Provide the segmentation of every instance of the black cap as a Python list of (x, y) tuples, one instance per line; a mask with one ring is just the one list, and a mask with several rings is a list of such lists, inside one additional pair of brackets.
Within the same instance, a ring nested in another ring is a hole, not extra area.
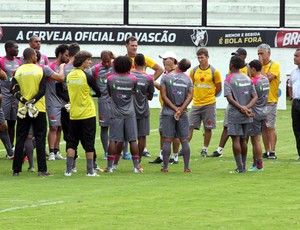
[(231, 53), (231, 55), (247, 55), (247, 53), (245, 49), (243, 48), (238, 48), (238, 50), (234, 52)]

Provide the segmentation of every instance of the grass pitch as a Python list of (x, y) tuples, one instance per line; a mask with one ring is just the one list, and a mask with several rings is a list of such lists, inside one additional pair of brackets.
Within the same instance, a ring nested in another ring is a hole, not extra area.
[[(64, 177), (65, 161), (48, 162), (48, 169), (54, 176), (45, 178), (38, 177), (36, 173), (26, 172), (27, 163), (24, 164), (23, 171), (19, 177), (13, 177), (11, 171), (11, 161), (6, 160), (3, 146), (1, 144), (0, 173), (0, 184), (2, 191), (0, 198), (0, 229), (177, 229), (300, 229), (300, 200), (299, 191), (300, 186), (299, 173), (300, 161), (297, 161), (295, 142), (291, 126), (290, 105), (286, 111), (278, 111), (277, 130), (278, 135), (277, 150), (278, 160), (264, 160), (265, 171), (260, 173), (250, 172), (243, 174), (228, 174), (235, 168), (230, 139), (227, 144), (222, 158), (201, 158), (199, 153), (203, 144), (202, 131), (195, 131), (191, 145), (191, 165), (192, 173), (183, 173), (183, 163), (181, 157), (179, 165), (170, 165), (168, 173), (160, 173), (160, 165), (147, 164), (149, 160), (156, 158), (159, 152), (159, 145), (158, 122), (159, 109), (151, 109), (151, 134), (148, 139), (147, 147), (152, 156), (151, 158), (144, 158), (142, 163), (144, 170), (143, 174), (132, 174), (132, 161), (121, 160), (117, 171), (112, 174), (102, 174), (98, 177), (85, 177), (85, 161), (83, 149), (78, 150), (81, 156), (78, 160), (78, 173), (68, 177)], [(210, 154), (217, 148), (221, 132), (224, 110), (218, 110), (218, 125), (213, 134), (209, 149)], [(101, 147), (98, 130), (96, 144), (99, 157), (98, 162), (102, 168), (106, 165)], [(249, 143), (248, 154), (248, 167), (251, 163), (252, 149)], [(66, 144), (62, 143), (60, 150), (64, 150)]]

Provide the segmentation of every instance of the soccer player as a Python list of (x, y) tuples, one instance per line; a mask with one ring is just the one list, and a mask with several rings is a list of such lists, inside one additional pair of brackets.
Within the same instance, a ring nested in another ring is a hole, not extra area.
[(253, 162), (252, 166), (247, 171), (263, 171), (262, 148), (260, 138), (262, 131), (262, 127), (266, 119), (267, 115), (267, 107), (268, 95), (270, 87), (269, 82), (267, 78), (261, 74), (262, 65), (259, 60), (254, 60), (249, 63), (251, 79), (253, 82), (258, 98), (257, 102), (255, 104), (252, 108), (254, 115), (253, 122), (249, 124), (248, 130), (248, 134), (251, 138), (252, 147), (253, 153)]
[[(134, 59), (137, 53), (138, 45), (137, 37), (131, 36), (127, 38), (125, 43), (127, 51), (127, 52), (126, 56), (130, 57), (132, 61), (131, 71), (135, 69), (134, 60)], [(163, 68), (152, 59), (149, 57), (145, 55), (145, 67), (144, 71), (145, 73), (148, 67), (154, 71), (153, 76), (154, 81), (158, 79), (164, 71)], [(150, 157), (152, 157), (145, 146), (145, 149), (143, 153), (143, 156)]]
[(110, 75), (107, 82), (109, 95), (111, 96), (111, 104), (110, 127), (110, 140), (108, 150), (107, 167), (103, 172), (113, 172), (113, 162), (116, 155), (120, 155), (125, 141), (130, 142), (130, 151), (132, 155), (132, 159), (134, 166), (133, 173), (139, 173), (143, 171), (139, 167), (139, 152), (137, 144), (137, 124), (134, 106), (133, 101), (133, 97), (136, 90), (136, 77), (130, 74), (129, 73), (132, 64), (131, 59), (125, 56), (118, 56), (114, 61), (114, 69), (117, 74)]
[[(171, 51), (167, 51), (163, 54), (158, 56), (162, 59), (165, 71), (164, 74), (168, 74), (169, 73), (174, 72), (177, 66), (177, 57), (175, 53)], [(163, 162), (162, 147), (163, 147), (162, 126), (162, 115), (160, 110), (159, 132), (160, 134), (160, 154), (157, 158), (152, 161), (148, 162), (154, 164), (159, 164)], [(170, 164), (177, 164), (179, 161), (179, 153), (180, 141), (178, 138), (174, 138), (173, 143), (173, 154), (169, 161)], [(159, 99), (161, 106), (162, 108), (164, 103), (161, 97), (161, 93), (159, 93)], [(155, 82), (154, 84), (155, 84), (156, 89), (160, 90), (160, 88), (161, 88), (159, 83)]]
[(13, 150), (10, 141), (8, 133), (8, 129), (7, 124), (5, 120), (5, 117), (2, 108), (2, 94), (0, 90), (0, 138), (5, 148), (7, 153), (6, 157), (8, 158), (6, 159), (13, 159)]
[[(59, 149), (61, 133), (61, 98), (57, 96), (56, 89), (56, 80), (52, 78), (47, 78), (46, 90), (46, 94), (45, 96), (46, 100), (47, 112), (49, 124), (48, 141), (49, 149), (49, 153), (48, 160), (52, 161), (57, 160), (61, 160), (65, 158), (60, 154)], [(60, 65), (69, 61), (69, 56), (68, 45), (64, 44), (60, 44), (55, 50), (56, 60), (50, 63), (49, 66), (54, 72), (59, 72)]]
[[(10, 140), (10, 145), (14, 147), (15, 127), (17, 118), (18, 102), (10, 91), (12, 84), (12, 80), (15, 74), (16, 69), (22, 64), (20, 60), (16, 58), (18, 57), (19, 49), (18, 44), (14, 41), (9, 40), (5, 44), (5, 49), (6, 55), (0, 59), (0, 69), (2, 69), (5, 74), (2, 74), (1, 82), (2, 104), (2, 108), (8, 128), (8, 132)], [(10, 148), (8, 143), (4, 145), (6, 145)]]
[[(220, 138), (219, 145), (216, 151), (215, 151), (211, 154), (207, 156), (209, 157), (222, 157), (223, 155), (223, 150), (229, 137), (227, 133), (228, 117), (228, 106), (225, 111), (224, 119), (223, 124), (223, 130)], [(243, 64), (242, 63), (242, 67), (239, 71), (249, 76), (250, 76), (250, 70), (249, 66), (246, 62), (247, 52), (244, 48), (238, 48), (236, 51), (231, 53), (231, 55), (235, 55), (239, 56), (242, 60)], [(229, 71), (228, 76), (230, 73)]]
[[(41, 45), (41, 38), (35, 35), (34, 35), (30, 37), (29, 42), (29, 46), (34, 49), (40, 51)], [(48, 57), (44, 54), (41, 54), (41, 57), (40, 64), (44, 65), (48, 65), (49, 63)]]
[(184, 161), (184, 172), (191, 172), (189, 165), (190, 153), (190, 148), (188, 139), (189, 135), (189, 123), (187, 113), (187, 107), (192, 100), (193, 96), (193, 85), (190, 78), (184, 73), (190, 68), (191, 64), (188, 59), (182, 59), (178, 64), (178, 66), (174, 72), (167, 74), (162, 77), (160, 85), (161, 85), (161, 94), (163, 102), (164, 102), (161, 114), (162, 114), (162, 126), (163, 146), (162, 150), (163, 158), (163, 165), (162, 172), (168, 172), (168, 167), (169, 159), (171, 151), (171, 144), (175, 137), (179, 138), (182, 146), (183, 157)]
[(248, 125), (249, 123), (253, 122), (253, 114), (250, 108), (254, 105), (257, 100), (257, 95), (253, 83), (250, 78), (246, 75), (239, 72), (239, 70), (242, 66), (242, 59), (238, 56), (232, 56), (230, 60), (230, 68), (231, 74), (225, 79), (224, 86), (224, 95), (227, 99), (229, 103), (228, 114), (228, 134), (232, 139), (232, 147), (237, 167), (235, 170), (231, 171), (231, 173), (242, 173), (246, 172), (245, 167), (246, 167), (247, 149), (247, 143), (246, 141)]
[(19, 101), (16, 136), (16, 141), (15, 154), (13, 162), (13, 176), (19, 176), (19, 174), (22, 170), (24, 144), (27, 138), (31, 124), (32, 126), (35, 137), (39, 176), (47, 176), (52, 175), (47, 171), (45, 147), (47, 127), (45, 101), (46, 79), (43, 70), (40, 66), (36, 65), (37, 61), (37, 56), (35, 50), (31, 48), (26, 48), (23, 53), (24, 60), (24, 64), (17, 69), (14, 77), (12, 80), (12, 93)]
[[(80, 51), (80, 47), (78, 43), (73, 43), (68, 46), (69, 55), (69, 61), (64, 67), (64, 81), (62, 82), (56, 82), (56, 90), (57, 96), (61, 98), (61, 125), (63, 132), (63, 138), (67, 144), (69, 140), (70, 124), (69, 126), (70, 120), (70, 115), (69, 117), (70, 107), (70, 101), (67, 87), (66, 78), (69, 73), (74, 69), (74, 64), (73, 66), (74, 58), (75, 54), (79, 52)], [(77, 157), (78, 159), (77, 150), (75, 153), (74, 160), (72, 168), (72, 172), (76, 173), (77, 172), (76, 161)], [(66, 144), (66, 150), (65, 150), (67, 153), (67, 146)], [(95, 166), (95, 161), (94, 163), (94, 168)]]
[(262, 44), (257, 47), (259, 60), (262, 62), (262, 74), (268, 78), (270, 83), (270, 89), (268, 97), (268, 115), (265, 123), (263, 127), (262, 134), (264, 146), (266, 151), (263, 155), (263, 158), (274, 159), (278, 159), (275, 151), (277, 139), (276, 126), (277, 108), (280, 79), (280, 63), (271, 60), (271, 47), (267, 44)]
[(292, 118), (292, 125), (295, 138), (296, 142), (296, 146), (298, 154), (298, 160), (300, 160), (300, 48), (299, 48), (295, 51), (294, 56), (294, 64), (298, 66), (291, 72), (290, 80), (288, 84), (288, 89), (289, 95), (292, 101), (292, 108), (291, 112)]
[(204, 140), (203, 147), (201, 151), (201, 157), (207, 157), (208, 149), (212, 134), (212, 129), (216, 129), (216, 97), (220, 92), (222, 88), (222, 81), (221, 77), (220, 72), (208, 63), (209, 56), (207, 48), (201, 48), (196, 52), (199, 63), (199, 66), (197, 66), (190, 71), (190, 77), (192, 80), (194, 87), (193, 101), (191, 110), (189, 114), (189, 121), (190, 125), (189, 136), (190, 142), (193, 135), (193, 130), (195, 129), (199, 130), (202, 122), (204, 126)]
[(94, 170), (93, 161), (95, 149), (96, 119), (96, 110), (92, 96), (96, 97), (100, 97), (101, 94), (95, 80), (89, 71), (84, 71), (90, 68), (92, 55), (86, 51), (80, 51), (74, 56), (74, 60), (73, 64), (75, 68), (68, 74), (66, 79), (70, 102), (70, 124), (69, 141), (67, 144), (67, 156), (65, 176), (71, 176), (74, 163), (74, 157), (80, 140), (86, 154), (86, 160), (87, 176), (99, 176)]
[(134, 60), (135, 64), (135, 70), (131, 71), (131, 74), (135, 76), (137, 81), (136, 92), (133, 98), (134, 100), (134, 105), (136, 116), (137, 121), (138, 137), (138, 143), (140, 161), (142, 158), (146, 142), (146, 138), (150, 133), (150, 113), (148, 100), (152, 100), (154, 92), (154, 82), (152, 77), (143, 71), (145, 64), (145, 58), (143, 54), (137, 54)]
[(101, 93), (101, 97), (98, 98), (98, 106), (99, 124), (101, 128), (100, 136), (102, 145), (104, 152), (104, 159), (107, 159), (108, 146), (109, 140), (109, 123), (110, 109), (111, 99), (108, 93), (107, 86), (107, 79), (110, 75), (114, 73), (113, 66), (113, 61), (115, 57), (111, 51), (107, 50), (103, 50), (100, 56), (101, 58), (101, 62), (97, 64), (92, 67), (92, 74), (96, 81)]

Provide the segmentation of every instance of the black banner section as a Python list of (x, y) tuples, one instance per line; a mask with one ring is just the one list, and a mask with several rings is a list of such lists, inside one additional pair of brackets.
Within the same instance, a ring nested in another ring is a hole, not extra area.
[(141, 45), (155, 45), (168, 46), (172, 45), (179, 46), (194, 46), (199, 47), (203, 46), (226, 47), (255, 47), (262, 43), (266, 43), (273, 47), (296, 48), (300, 47), (300, 30), (295, 30), (291, 31), (285, 30), (267, 30), (245, 29), (219, 29), (197, 28), (160, 28), (126, 27), (87, 27), (37, 26), (33, 27), (25, 26), (0, 26), (0, 42), (4, 42), (8, 40), (14, 40), (20, 43), (27, 43), (32, 34), (39, 36), (44, 44), (54, 44), (78, 42), (80, 44), (106, 44), (123, 45), (127, 37), (132, 35), (136, 37)]

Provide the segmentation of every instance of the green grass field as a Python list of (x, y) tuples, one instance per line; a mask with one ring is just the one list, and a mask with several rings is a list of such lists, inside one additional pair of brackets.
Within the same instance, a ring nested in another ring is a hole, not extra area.
[[(147, 163), (158, 155), (159, 149), (158, 119), (159, 109), (151, 109), (151, 134), (148, 139), (148, 149), (152, 157), (143, 159), (144, 174), (132, 174), (132, 161), (121, 160), (118, 170), (112, 174), (103, 174), (99, 177), (85, 177), (85, 159), (81, 147), (78, 162), (78, 173), (68, 177), (64, 177), (65, 161), (48, 162), (48, 169), (55, 176), (49, 177), (38, 177), (36, 173), (25, 172), (28, 166), (26, 162), (20, 177), (13, 177), (11, 171), (12, 162), (5, 159), (4, 149), (1, 144), (0, 173), (0, 186), (2, 191), (0, 198), (0, 229), (273, 229), (300, 229), (300, 197), (298, 191), (300, 187), (299, 172), (300, 162), (296, 160), (297, 156), (294, 137), (291, 126), (290, 109), (289, 104), (286, 111), (278, 111), (277, 130), (278, 134), (277, 151), (278, 160), (264, 160), (265, 171), (260, 173), (250, 172), (243, 174), (229, 174), (235, 167), (231, 147), (231, 139), (227, 144), (222, 158), (201, 158), (199, 154), (203, 144), (202, 130), (194, 132), (194, 136), (191, 144), (191, 163), (192, 173), (183, 173), (183, 163), (181, 157), (179, 165), (170, 165), (168, 173), (160, 173), (160, 165), (152, 165)], [(224, 110), (218, 110), (218, 128), (213, 131), (213, 135), (209, 150), (210, 153), (216, 149), (222, 129), (222, 123)], [(98, 134), (96, 142), (99, 158), (98, 162), (102, 168), (107, 164), (102, 158), (103, 154)], [(248, 155), (248, 167), (251, 163), (252, 149), (249, 144)], [(65, 144), (61, 144), (61, 149), (65, 149)]]

